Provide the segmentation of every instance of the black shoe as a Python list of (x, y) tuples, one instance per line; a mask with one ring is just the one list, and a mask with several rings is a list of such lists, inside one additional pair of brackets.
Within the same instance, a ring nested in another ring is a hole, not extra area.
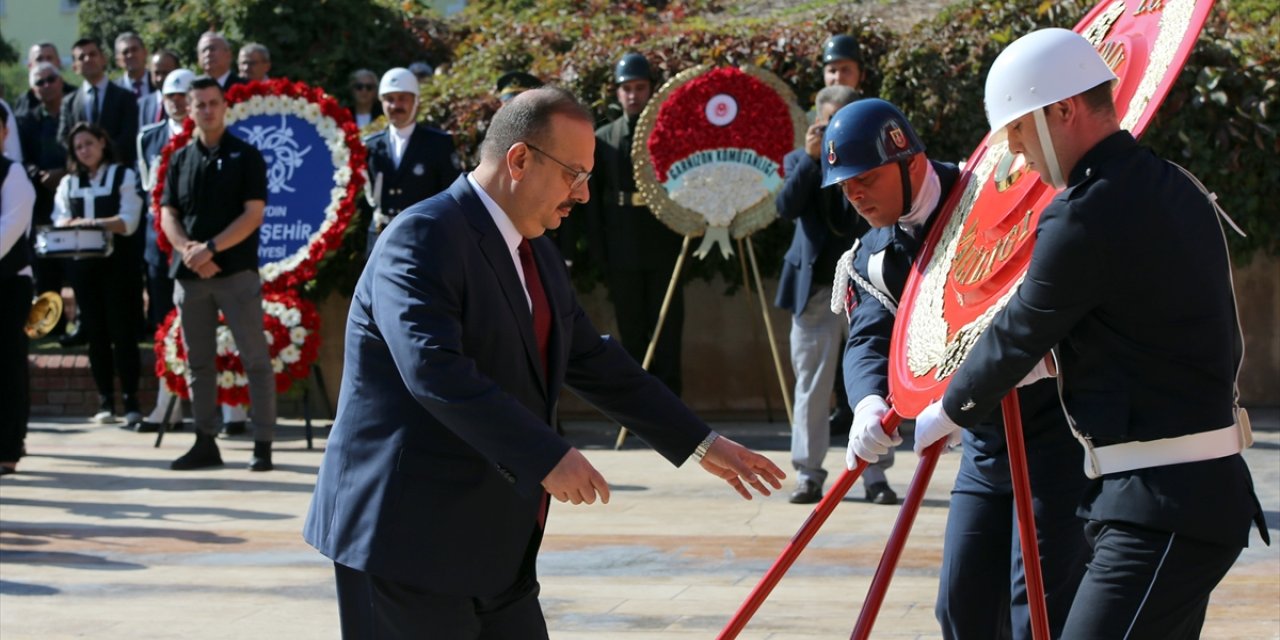
[(86, 345), (88, 342), (87, 334), (83, 331), (78, 330), (74, 333), (66, 334), (57, 339), (60, 346), (68, 348)]
[(829, 426), (830, 434), (834, 436), (848, 435), (853, 419), (853, 412), (846, 407), (836, 407), (829, 416)]
[(246, 421), (234, 421), (226, 423), (224, 430), (225, 435), (242, 435), (246, 433), (247, 430)]
[(171, 463), (170, 468), (174, 470), (191, 470), (219, 466), (223, 464), (218, 447), (213, 436), (200, 433), (196, 433), (196, 442), (187, 453)]
[(898, 503), (898, 496), (885, 481), (866, 486), (866, 500), (875, 504), (888, 505), (893, 505)]
[(272, 441), (255, 441), (253, 455), (248, 466), (248, 470), (253, 471), (269, 471), (273, 469), (272, 458)]
[(796, 488), (790, 495), (789, 502), (795, 504), (811, 504), (819, 502), (822, 498), (822, 488), (820, 484), (811, 480), (801, 480)]

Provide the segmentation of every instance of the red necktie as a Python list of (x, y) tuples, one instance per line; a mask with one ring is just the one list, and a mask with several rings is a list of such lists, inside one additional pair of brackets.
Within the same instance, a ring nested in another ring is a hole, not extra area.
[(548, 301), (530, 245), (527, 239), (523, 239), (518, 246), (518, 252), (525, 277), (525, 284), (532, 303), (532, 310), (533, 326), (543, 369), (544, 375), (548, 373), (548, 348), (551, 329), (551, 312)]

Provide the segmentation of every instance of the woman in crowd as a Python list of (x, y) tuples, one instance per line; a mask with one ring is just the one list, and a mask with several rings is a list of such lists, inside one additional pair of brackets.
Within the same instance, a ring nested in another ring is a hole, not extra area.
[(350, 108), (357, 125), (362, 131), (372, 122), (384, 114), (378, 98), (378, 77), (373, 71), (366, 69), (359, 69), (351, 74), (350, 86), (351, 90), (351, 104)]
[(68, 173), (61, 181), (55, 195), (53, 222), (57, 227), (88, 227), (106, 230), (114, 235), (114, 250), (107, 256), (76, 259), (71, 265), (70, 275), (80, 316), (81, 330), (87, 332), (90, 366), (99, 394), (99, 412), (92, 417), (94, 422), (103, 424), (116, 422), (113, 388), (113, 373), (119, 377), (126, 421), (132, 423), (142, 420), (137, 393), (140, 371), (140, 359), (137, 332), (141, 320), (142, 302), (141, 262), (135, 243), (125, 240), (138, 228), (142, 207), (133, 170), (118, 163), (108, 134), (100, 127), (82, 122), (72, 129), (70, 137), (71, 153), (68, 162)]

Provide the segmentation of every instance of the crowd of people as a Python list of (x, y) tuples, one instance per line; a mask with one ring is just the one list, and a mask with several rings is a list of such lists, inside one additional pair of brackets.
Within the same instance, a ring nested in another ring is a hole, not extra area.
[[(350, 74), (351, 111), (369, 134), (367, 261), (352, 302), (339, 407), (303, 535), (334, 562), (344, 637), (408, 637), (426, 631), (470, 637), (546, 637), (534, 567), (550, 499), (580, 504), (610, 499), (605, 478), (556, 431), (556, 397), (565, 386), (638, 433), (673, 465), (694, 459), (745, 497), (779, 488), (784, 474), (772, 462), (715, 433), (681, 402), (681, 295), (678, 291), (649, 372), (641, 369), (681, 240), (648, 210), (631, 171), (633, 132), (658, 80), (643, 54), (626, 53), (613, 75), (622, 116), (600, 127), (575, 96), (521, 71), (502, 75), (495, 91), (503, 103), (481, 143), (479, 166), (465, 172), (449, 134), (417, 122), (419, 85), (433, 70), (426, 64)], [(1049, 622), (1054, 637), (1198, 637), (1210, 593), (1246, 544), (1251, 523), (1268, 536), (1241, 452), (1248, 439), (1234, 384), (1242, 351), (1225, 246), (1200, 240), (1219, 233), (1215, 208), (1194, 180), (1142, 148), (1119, 126), (1111, 89), (1116, 77), (1091, 44), (1071, 31), (1049, 28), (1018, 39), (998, 58), (986, 81), (990, 127), (1059, 193), (1043, 214), (1027, 278), (960, 368), (946, 394), (918, 418), (915, 450), (945, 440), (963, 449), (947, 525), (936, 614), (946, 638), (1031, 637), (1032, 618), (1013, 514), (1013, 486), (998, 400), (1012, 389), (1020, 399)], [(35, 291), (75, 290), (78, 329), (60, 340), (87, 344), (101, 405), (94, 419), (153, 430), (138, 401), (138, 332), (179, 307), (188, 357), (195, 444), (170, 466), (181, 471), (223, 465), (215, 437), (222, 425), (252, 423), (251, 471), (269, 471), (277, 401), (262, 325), (257, 233), (267, 198), (263, 156), (226, 129), (226, 88), (270, 73), (270, 50), (258, 43), (241, 46), (234, 70), (228, 40), (210, 31), (197, 46), (198, 75), (167, 49), (150, 54), (137, 34), (123, 33), (113, 42), (120, 78), (109, 79), (102, 42), (85, 37), (70, 48), (80, 88), (64, 83), (56, 46), (40, 42), (29, 51), (30, 90), (0, 117), (0, 135), (17, 133), (20, 157), (0, 157), (0, 286), (6, 379), (26, 381), (25, 311)], [(898, 501), (884, 473), (902, 439), (880, 427), (889, 407), (888, 363), (895, 319), (908, 275), (960, 172), (955, 165), (926, 156), (926, 144), (896, 106), (858, 92), (865, 69), (854, 37), (829, 38), (814, 71), (824, 77), (803, 147), (788, 154), (777, 209), (796, 226), (775, 303), (793, 314), (790, 351), (797, 384), (791, 458), (797, 477), (791, 503), (821, 500), (832, 431), (848, 431), (847, 468), (866, 460), (865, 499), (881, 505)], [(621, 340), (601, 336), (578, 304), (553, 235), (579, 204), (593, 257), (603, 266)], [(248, 414), (219, 416), (214, 359), (219, 313), (234, 335), (249, 381)], [(97, 230), (113, 251), (76, 260), (33, 256), (33, 226)], [(5, 386), (0, 469), (16, 469), (27, 417), (24, 382)], [(195, 121), (195, 142), (174, 154), (163, 185), (156, 182), (157, 154), (188, 117)], [(1205, 311), (1189, 317), (1181, 294), (1188, 283), (1201, 294)], [(174, 256), (157, 251), (155, 215)], [(160, 189), (160, 211), (142, 205)]]

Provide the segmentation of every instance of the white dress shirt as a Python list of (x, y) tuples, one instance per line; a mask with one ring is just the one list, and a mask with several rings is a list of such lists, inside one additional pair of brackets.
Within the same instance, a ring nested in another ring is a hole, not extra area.
[(393, 164), (398, 169), (408, 144), (410, 138), (416, 127), (416, 122), (412, 122), (404, 128), (390, 127), (390, 137)]
[[(0, 257), (5, 256), (21, 242), (26, 242), (25, 238), (31, 223), (36, 192), (20, 162), (13, 162), (0, 190)], [(21, 275), (31, 276), (33, 272), (28, 265), (17, 273)]]
[[(98, 84), (92, 85), (86, 80), (80, 90), (84, 93), (84, 111), (86, 120), (92, 122), (92, 116), (96, 109), (99, 122), (101, 121), (103, 104), (108, 85), (110, 84), (110, 80), (104, 75)], [(97, 89), (96, 96), (96, 104), (92, 104), (91, 98), (95, 98), (89, 91), (90, 87), (94, 87)]]
[(142, 209), (142, 201), (137, 192), (135, 171), (116, 164), (102, 165), (90, 178), (89, 184), (81, 184), (77, 175), (70, 173), (63, 177), (55, 193), (54, 210), (51, 217), (54, 226), (64, 226), (71, 218), (71, 196), (85, 198), (84, 216), (87, 220), (97, 218), (94, 208), (94, 198), (109, 195), (115, 171), (126, 171), (120, 187), (120, 206), (116, 214), (126, 226), (125, 236), (132, 234), (138, 226)]

